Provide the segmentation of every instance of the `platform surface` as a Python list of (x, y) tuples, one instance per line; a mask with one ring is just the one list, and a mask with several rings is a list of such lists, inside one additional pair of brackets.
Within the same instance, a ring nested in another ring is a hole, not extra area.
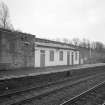
[(43, 68), (27, 69), (23, 69), (25, 70), (21, 69), (7, 70), (3, 71), (2, 69), (0, 72), (0, 80), (9, 79), (14, 78), (18, 78), (28, 76), (33, 76), (45, 74), (53, 73), (67, 71), (71, 70), (75, 70), (83, 68), (93, 67), (98, 66), (104, 66), (105, 64), (105, 63), (99, 63), (95, 64), (86, 64), (82, 65), (70, 66), (65, 67), (67, 66), (62, 67), (64, 66), (60, 67), (62, 66), (53, 67)]

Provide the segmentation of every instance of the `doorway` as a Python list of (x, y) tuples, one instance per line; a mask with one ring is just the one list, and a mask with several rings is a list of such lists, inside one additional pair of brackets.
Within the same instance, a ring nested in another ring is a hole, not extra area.
[(40, 67), (45, 67), (45, 50), (40, 50)]
[(70, 65), (70, 52), (68, 50), (67, 55), (67, 65)]
[(71, 58), (71, 65), (75, 64), (74, 63), (74, 53), (72, 51)]

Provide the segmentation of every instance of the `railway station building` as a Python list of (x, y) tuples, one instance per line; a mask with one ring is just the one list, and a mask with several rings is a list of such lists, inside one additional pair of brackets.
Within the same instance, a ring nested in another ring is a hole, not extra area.
[(31, 35), (26, 33), (11, 31), (3, 29), (0, 29), (0, 69), (11, 69), (16, 68), (33, 67), (45, 67), (54, 66), (75, 65), (79, 64), (80, 59), (79, 56), (79, 50), (68, 44), (67, 44), (60, 42), (54, 41), (38, 38), (35, 37), (35, 35)]
[(68, 44), (63, 43), (49, 40), (44, 39), (36, 38), (35, 43), (35, 67), (40, 67), (55, 66), (66, 66), (79, 64), (79, 51), (73, 47)]

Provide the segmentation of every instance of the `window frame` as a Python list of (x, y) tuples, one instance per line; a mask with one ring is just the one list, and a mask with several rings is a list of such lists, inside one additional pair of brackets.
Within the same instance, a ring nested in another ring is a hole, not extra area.
[(59, 60), (62, 61), (63, 61), (63, 51), (60, 51), (59, 54)]
[(52, 63), (54, 60), (54, 50), (50, 50), (49, 54), (50, 52), (50, 56), (49, 59)]

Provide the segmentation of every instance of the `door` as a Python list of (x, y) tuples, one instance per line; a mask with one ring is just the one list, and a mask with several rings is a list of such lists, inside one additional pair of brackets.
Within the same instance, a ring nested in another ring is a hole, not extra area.
[(44, 67), (45, 65), (45, 50), (40, 50), (40, 67)]
[(70, 65), (70, 52), (68, 50), (67, 55), (67, 65)]
[(72, 51), (71, 58), (71, 65), (75, 64), (74, 63), (74, 55)]

